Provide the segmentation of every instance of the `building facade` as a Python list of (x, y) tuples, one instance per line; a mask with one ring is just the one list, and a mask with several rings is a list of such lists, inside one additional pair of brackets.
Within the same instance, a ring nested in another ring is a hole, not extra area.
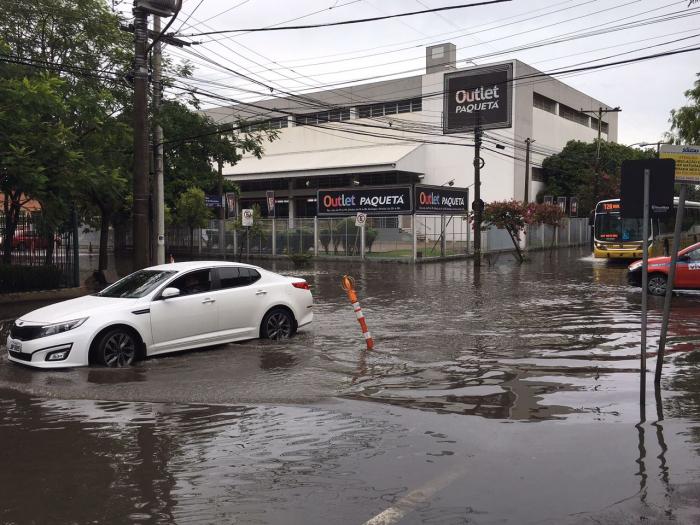
[(569, 140), (594, 141), (600, 132), (602, 140), (617, 141), (617, 112), (604, 113), (601, 123), (592, 112), (611, 107), (517, 60), (457, 69), (455, 45), (447, 43), (426, 48), (426, 73), (412, 77), (372, 82), (345, 88), (205, 110), (218, 123), (245, 121), (244, 125), (253, 130), (267, 128), (277, 130), (278, 139), (264, 144), (264, 157), (245, 156), (237, 165), (224, 167), (224, 177), (240, 184), (242, 208), (259, 203), (263, 216), (267, 214), (266, 191), (274, 190), (276, 217), (312, 217), (316, 215), (317, 189), (421, 183), (440, 186), (471, 187), (474, 181), (474, 136), (471, 132), (443, 134), (445, 75), (457, 72), (476, 72), (506, 65), (511, 73), (511, 79), (499, 87), (509, 91), (510, 128), (486, 129), (483, 135), (481, 182), (481, 196), (485, 202), (525, 197), (527, 139), (530, 143), (530, 164), (528, 198), (531, 202), (542, 188), (540, 164), (546, 156), (559, 152)]

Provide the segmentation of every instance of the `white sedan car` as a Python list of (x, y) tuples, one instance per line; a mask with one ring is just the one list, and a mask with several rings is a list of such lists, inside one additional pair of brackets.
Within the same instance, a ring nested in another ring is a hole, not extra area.
[(238, 263), (197, 261), (160, 265), (137, 271), (96, 294), (73, 299), (35, 310), (21, 317), (12, 326), (6, 343), (10, 361), (41, 368), (53, 368), (83, 366), (95, 363), (111, 367), (127, 366), (140, 357), (254, 338), (286, 339), (292, 336), (298, 328), (311, 323), (313, 298), (309, 286), (304, 279), (282, 276), (258, 267)]

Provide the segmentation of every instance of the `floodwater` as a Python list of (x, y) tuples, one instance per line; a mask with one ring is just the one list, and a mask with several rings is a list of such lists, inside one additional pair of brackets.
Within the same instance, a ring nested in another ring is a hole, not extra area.
[[(646, 407), (639, 407), (640, 292), (625, 285), (625, 267), (591, 259), (583, 248), (532, 254), (532, 260), (519, 266), (507, 255), (492, 258), (477, 272), (469, 260), (423, 265), (322, 263), (296, 272), (285, 262), (262, 262), (269, 269), (306, 277), (315, 295), (315, 322), (289, 342), (252, 341), (146, 360), (127, 370), (88, 368), (59, 371), (37, 371), (0, 360), (0, 523), (249, 523), (272, 524), (509, 523), (700, 523), (700, 295), (688, 293), (675, 297), (660, 398), (653, 391), (654, 356), (648, 360)], [(376, 348), (366, 352), (358, 323), (338, 280), (343, 273), (353, 274)], [(653, 352), (658, 338), (662, 300), (650, 298), (649, 347)], [(5, 318), (21, 314), (22, 304), (5, 307)]]

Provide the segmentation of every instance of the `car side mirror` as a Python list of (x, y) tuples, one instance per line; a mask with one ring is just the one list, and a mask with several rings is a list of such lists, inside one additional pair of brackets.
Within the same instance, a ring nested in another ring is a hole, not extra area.
[(165, 299), (178, 296), (180, 295), (180, 291), (178, 288), (172, 287), (167, 287), (169, 288), (165, 288), (161, 295), (161, 299)]

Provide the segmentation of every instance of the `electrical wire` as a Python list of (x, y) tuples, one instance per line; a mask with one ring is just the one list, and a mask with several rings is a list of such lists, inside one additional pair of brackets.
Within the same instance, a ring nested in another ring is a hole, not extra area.
[(324, 23), (293, 26), (272, 27), (272, 26), (248, 29), (243, 29), (223, 30), (181, 35), (183, 37), (192, 37), (212, 35), (232, 33), (240, 33), (244, 32), (248, 33), (257, 32), (306, 29), (341, 26), (391, 19), (428, 13), (482, 6), (506, 2), (510, 2), (512, 0), (484, 0), (484, 1), (453, 6), (446, 6), (442, 7), (383, 16)]

